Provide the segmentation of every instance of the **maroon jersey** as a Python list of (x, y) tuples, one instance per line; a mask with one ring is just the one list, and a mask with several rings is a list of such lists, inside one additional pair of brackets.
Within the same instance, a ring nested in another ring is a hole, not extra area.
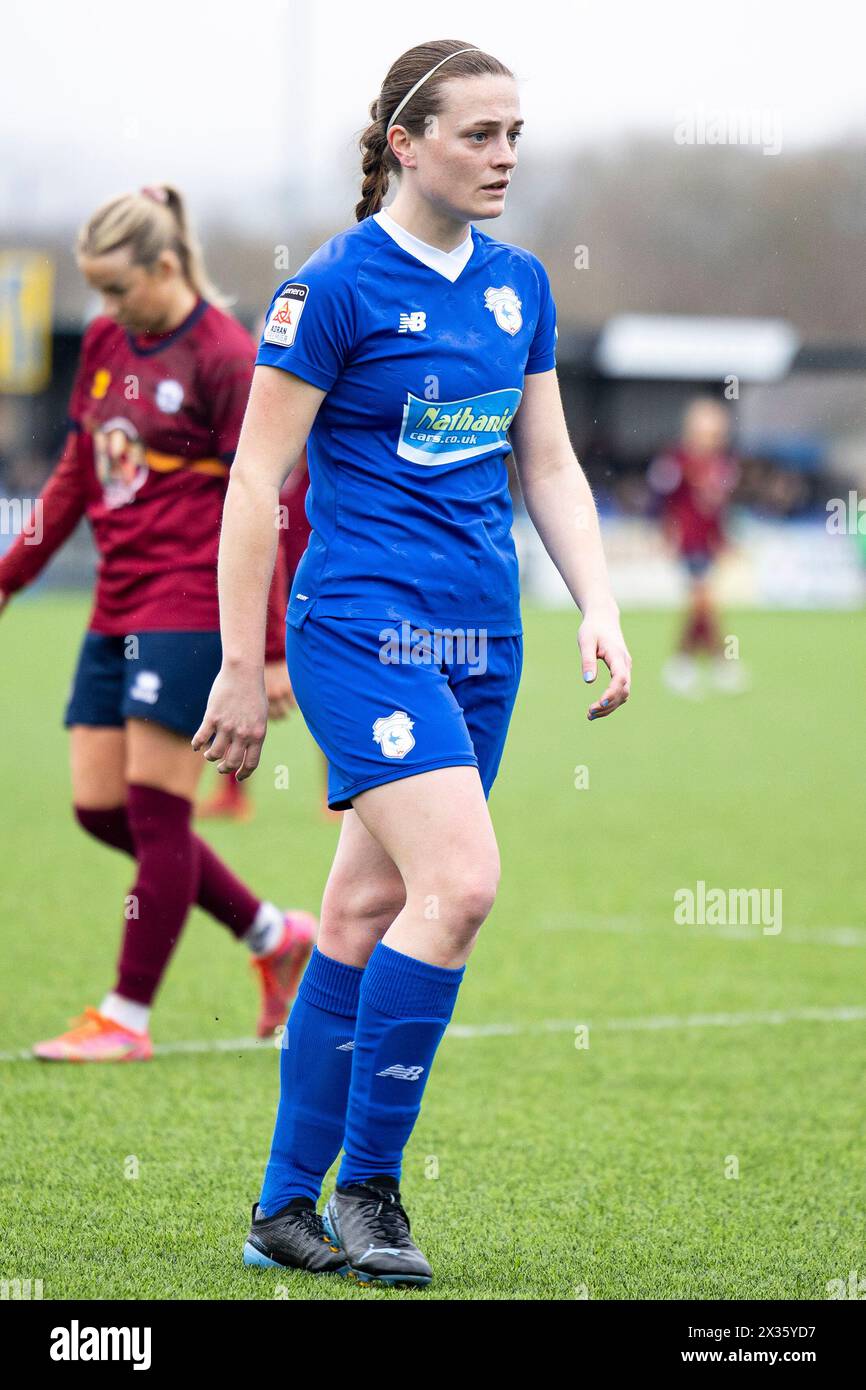
[(290, 585), (301, 558), (306, 550), (311, 530), (305, 507), (306, 498), (309, 487), (309, 477), (305, 449), (285, 483), (279, 497), (281, 512), (279, 533), (286, 564), (287, 581)]
[(738, 478), (738, 464), (729, 454), (693, 455), (680, 447), (661, 456), (652, 463), (649, 476), (651, 484), (663, 497), (662, 518), (666, 531), (682, 555), (701, 554), (715, 555), (725, 543), (724, 524), (730, 497)]
[[(221, 518), (230, 465), (237, 445), (253, 371), (256, 346), (244, 328), (229, 315), (200, 298), (186, 320), (167, 334), (132, 335), (107, 317), (96, 318), (86, 331), (70, 403), (70, 431), (60, 461), (42, 494), (42, 540), (35, 546), (21, 536), (0, 564), (0, 589), (12, 594), (33, 578), (86, 514), (100, 558), (90, 630), (107, 635), (159, 630), (202, 631), (219, 629), (216, 567)], [(285, 565), (279, 559), (269, 601), (267, 659), (280, 660), (284, 650)]]

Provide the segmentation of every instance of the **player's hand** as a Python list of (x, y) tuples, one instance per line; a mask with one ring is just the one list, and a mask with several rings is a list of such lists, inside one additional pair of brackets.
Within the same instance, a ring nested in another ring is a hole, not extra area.
[(265, 688), (268, 702), (268, 719), (277, 720), (285, 718), (295, 703), (288, 671), (284, 660), (266, 663), (264, 669)]
[(588, 707), (587, 718), (591, 720), (608, 716), (629, 698), (632, 662), (621, 630), (618, 610), (613, 603), (609, 606), (587, 609), (578, 633), (578, 639), (584, 680), (589, 684), (596, 679), (598, 659), (602, 660), (609, 670), (611, 680), (602, 696)]
[(238, 669), (222, 667), (212, 687), (204, 720), (192, 740), (192, 749), (203, 752), (206, 760), (217, 764), (217, 770), (222, 774), (236, 773), (239, 783), (252, 775), (259, 763), (262, 745), (266, 736), (268, 704), (263, 670)]

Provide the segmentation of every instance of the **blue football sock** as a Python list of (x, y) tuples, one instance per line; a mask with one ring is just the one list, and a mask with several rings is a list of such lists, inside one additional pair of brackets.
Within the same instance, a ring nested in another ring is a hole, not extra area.
[(339, 1153), (342, 1144), (353, 1055), (352, 1047), (363, 969), (334, 960), (314, 948), (284, 1030), (280, 1058), (280, 1098), (271, 1150), (259, 1203), (261, 1215), (274, 1215), (294, 1197), (305, 1196), (317, 1201), (325, 1175)]
[(453, 1012), (465, 968), (452, 969), (436, 966), (396, 951), (379, 942), (370, 957), (361, 984), (345, 1130), (344, 1155), (336, 1182), (342, 1187), (382, 1174), (400, 1180), (403, 1150), (418, 1117), (424, 1088), (435, 1053)]

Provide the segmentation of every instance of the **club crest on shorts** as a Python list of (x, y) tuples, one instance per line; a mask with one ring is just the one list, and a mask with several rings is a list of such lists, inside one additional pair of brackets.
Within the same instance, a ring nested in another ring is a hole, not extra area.
[(138, 672), (133, 685), (129, 692), (129, 698), (138, 701), (153, 705), (157, 702), (162, 683), (162, 679), (156, 672), (145, 670)]
[(521, 301), (514, 290), (508, 286), (488, 287), (484, 292), (485, 307), (493, 313), (497, 325), (513, 337), (522, 327)]
[(379, 745), (383, 754), (390, 758), (402, 759), (415, 745), (415, 740), (411, 731), (415, 724), (404, 711), (395, 711), (390, 716), (378, 718), (373, 725), (373, 738)]

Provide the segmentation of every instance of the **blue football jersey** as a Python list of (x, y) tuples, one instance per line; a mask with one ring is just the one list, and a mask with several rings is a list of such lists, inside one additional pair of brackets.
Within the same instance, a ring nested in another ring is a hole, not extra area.
[(383, 211), (332, 237), (302, 265), (295, 278), (280, 285), (271, 302), (256, 361), (291, 372), (326, 392), (306, 445), (310, 483), (306, 505), (312, 533), (291, 589), (287, 622), (300, 626), (306, 613), (410, 622), (422, 628), (475, 627), (493, 636), (520, 633), (519, 584), (507, 477), (508, 431), (520, 406), (525, 375), (555, 367), (556, 314), (546, 270), (532, 252), (498, 241), (471, 225), (464, 244), (448, 254), (415, 239)]

